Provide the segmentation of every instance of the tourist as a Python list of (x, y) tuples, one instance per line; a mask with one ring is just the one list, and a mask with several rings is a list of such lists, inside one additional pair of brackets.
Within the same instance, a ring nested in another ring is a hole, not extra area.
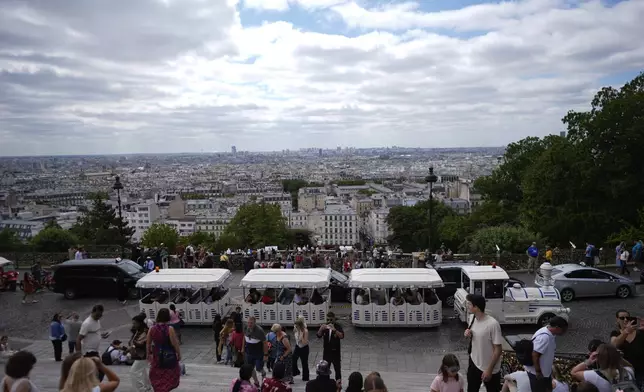
[[(101, 362), (100, 358), (93, 357), (91, 358), (81, 358), (75, 361), (71, 367), (63, 388), (60, 392), (80, 392), (84, 391), (97, 392), (112, 392), (116, 390), (120, 383), (119, 377), (110, 369)], [(108, 381), (104, 382), (100, 382), (97, 376), (98, 371), (106, 375)]]
[[(87, 357), (93, 357), (100, 358), (101, 356), (99, 350), (101, 339), (105, 339), (111, 334), (108, 332), (101, 332), (102, 328), (100, 321), (103, 316), (104, 309), (102, 305), (95, 305), (92, 309), (91, 314), (82, 322), (76, 344), (76, 350), (82, 352)], [(99, 366), (99, 373), (98, 377), (99, 381), (103, 380), (104, 375)]]
[(267, 363), (267, 369), (272, 372), (273, 367), (276, 362), (277, 358), (277, 334), (271, 330), (267, 333), (266, 338), (268, 346), (269, 352)]
[(0, 357), (8, 357), (14, 353), (11, 349), (9, 345), (9, 339), (7, 335), (4, 335), (0, 337)]
[(530, 357), (532, 363), (525, 363), (524, 367), (526, 371), (536, 376), (536, 381), (532, 388), (534, 392), (546, 392), (552, 390), (552, 374), (555, 357), (556, 347), (556, 336), (561, 336), (565, 334), (568, 328), (568, 322), (561, 317), (555, 316), (550, 320), (548, 325), (537, 330), (533, 336), (531, 341), (533, 348)]
[(644, 386), (644, 355), (641, 354), (644, 352), (644, 332), (638, 328), (637, 322), (638, 318), (631, 317), (629, 312), (625, 310), (619, 310), (616, 312), (617, 328), (610, 333), (611, 343), (622, 352), (625, 360), (633, 365), (636, 381), (641, 391)]
[(246, 329), (244, 331), (244, 355), (245, 363), (253, 365), (255, 370), (253, 373), (253, 378), (256, 384), (259, 388), (259, 382), (257, 376), (257, 372), (261, 373), (262, 377), (265, 377), (264, 364), (268, 359), (268, 347), (263, 329), (258, 325), (257, 325), (255, 317), (252, 316), (248, 318)]
[(60, 391), (63, 389), (70, 372), (72, 366), (75, 362), (83, 357), (80, 352), (76, 352), (69, 355), (62, 361), (61, 370), (61, 377), (60, 375), (58, 390)]
[(630, 255), (631, 254), (627, 251), (625, 242), (622, 241), (618, 247), (619, 250), (617, 254), (617, 264), (620, 268), (620, 274), (630, 276), (631, 273), (627, 266)]
[(286, 368), (284, 363), (276, 363), (273, 368), (272, 374), (272, 378), (265, 378), (262, 383), (261, 392), (291, 392), (292, 389), (287, 383), (284, 379), (285, 375)]
[(66, 325), (65, 329), (67, 333), (68, 346), (69, 354), (71, 354), (75, 352), (76, 343), (80, 330), (82, 324), (79, 319), (79, 315), (76, 313), (72, 313), (66, 320)]
[(240, 367), (239, 373), (239, 377), (232, 382), (231, 387), (231, 392), (259, 392), (258, 387), (250, 383), (250, 379), (255, 376), (255, 371), (254, 367), (250, 364), (245, 364)]
[(179, 342), (173, 328), (169, 326), (170, 318), (170, 312), (168, 308), (163, 308), (158, 311), (156, 323), (149, 331), (147, 338), (147, 358), (151, 359), (149, 376), (154, 392), (168, 392), (178, 387), (180, 382), (180, 368), (179, 363), (181, 359)]
[(176, 309), (176, 307), (174, 304), (170, 304), (169, 307), (170, 316), (170, 320), (169, 324), (174, 330), (180, 344), (182, 343), (180, 328), (181, 328), (182, 320), (180, 314)]
[(366, 377), (364, 383), (364, 392), (388, 392), (387, 388), (384, 382), (379, 373), (373, 372)]
[[(544, 389), (543, 383), (532, 373), (525, 371), (517, 371), (505, 376), (502, 392), (534, 392), (540, 389)], [(526, 368), (534, 363), (533, 359), (534, 347), (532, 340), (521, 340), (515, 345), (514, 350), (519, 364)], [(567, 385), (556, 380), (553, 377), (551, 383), (548, 387), (548, 391), (559, 392), (568, 392)]]
[(131, 329), (132, 335), (128, 345), (130, 358), (133, 361), (130, 369), (130, 376), (133, 388), (138, 392), (151, 392), (152, 388), (149, 377), (149, 364), (147, 360), (147, 337), (149, 330), (145, 322), (145, 316), (140, 314), (132, 317), (132, 327)]
[(448, 354), (443, 357), (441, 366), (437, 375), (430, 386), (430, 392), (464, 392), (464, 378), (459, 374), (460, 368), (460, 364), (457, 358), (454, 354)]
[(298, 368), (298, 360), (301, 360), (302, 366), (302, 380), (306, 382), (309, 381), (309, 372), (308, 359), (310, 351), (309, 344), (309, 335), (308, 328), (303, 317), (302, 316), (298, 316), (294, 324), (295, 345), (293, 355), (293, 376), (299, 376), (300, 372)]
[(305, 392), (337, 392), (339, 389), (339, 382), (335, 381), (330, 378), (331, 373), (331, 369), (330, 365), (326, 360), (322, 360), (317, 364), (316, 369), (317, 377), (313, 380), (309, 381), (306, 385)]
[(487, 392), (499, 392), (501, 385), (501, 377), (500, 373), (501, 367), (501, 359), (503, 337), (499, 322), (492, 317), (485, 314), (486, 300), (480, 295), (474, 294), (470, 294), (466, 296), (467, 302), (468, 312), (475, 316), (464, 334), (465, 337), (471, 339), (469, 361), (467, 375), (468, 392), (478, 392), (482, 383), (485, 385)]
[[(578, 382), (586, 381), (596, 386), (600, 392), (612, 392), (612, 386), (617, 383), (629, 380), (634, 380), (635, 378), (633, 370), (629, 363), (623, 360), (620, 353), (614, 346), (608, 344), (604, 344), (599, 346), (596, 352), (587, 360), (575, 366), (571, 371), (572, 378)], [(589, 366), (596, 362), (598, 370), (589, 370)]]
[(245, 339), (244, 332), (242, 324), (235, 323), (234, 330), (231, 335), (230, 342), (231, 347), (232, 351), (232, 361), (231, 366), (240, 367), (245, 363), (244, 350)]
[(220, 348), (220, 338), (223, 327), (221, 315), (217, 314), (214, 317), (212, 327), (216, 350), (216, 359), (217, 363), (221, 363), (222, 359)]
[(38, 389), (29, 378), (31, 372), (37, 361), (34, 355), (27, 351), (19, 351), (9, 357), (5, 366), (5, 375), (0, 384), (0, 391), (21, 392), (37, 392)]
[(317, 338), (323, 338), (323, 360), (334, 366), (335, 380), (341, 380), (341, 341), (344, 337), (344, 334), (342, 326), (336, 322), (336, 318), (334, 312), (327, 312), (326, 322), (327, 323), (321, 326), (317, 333)]
[(531, 246), (526, 250), (526, 253), (528, 257), (528, 267), (529, 273), (534, 273), (536, 268), (537, 262), (537, 260), (539, 253), (536, 242), (533, 242)]
[(49, 334), (54, 350), (54, 357), (56, 362), (62, 361), (62, 344), (67, 338), (65, 333), (65, 329), (60, 319), (60, 315), (57, 313), (55, 313), (50, 324), (49, 329)]
[(361, 373), (359, 372), (354, 372), (352, 373), (351, 373), (348, 379), (348, 384), (346, 389), (345, 392), (362, 392), (363, 390), (363, 377)]
[[(232, 341), (232, 334), (234, 331), (234, 324), (232, 319), (228, 319), (223, 327), (220, 332), (220, 335), (218, 339), (217, 352), (218, 358), (220, 358), (219, 362), (221, 362), (228, 365), (233, 363), (233, 351), (231, 343)], [(222, 362), (221, 358), (226, 359)]]
[[(36, 290), (36, 284), (32, 276), (29, 272), (25, 272), (23, 279), (23, 291), (24, 293), (22, 301), (23, 304), (31, 303), (33, 304), (39, 302), (33, 299), (33, 296)], [(28, 298), (32, 297), (31, 301), (28, 301)]]
[(277, 356), (276, 363), (280, 363), (284, 364), (285, 368), (285, 373), (282, 379), (290, 384), (293, 384), (293, 375), (292, 350), (288, 335), (284, 332), (280, 324), (274, 324), (270, 330), (276, 334), (277, 348)]

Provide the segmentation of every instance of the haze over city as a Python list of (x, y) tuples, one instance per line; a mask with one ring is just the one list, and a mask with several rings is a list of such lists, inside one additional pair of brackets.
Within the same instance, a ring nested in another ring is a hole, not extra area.
[(314, 148), (398, 146), (418, 147), (501, 146), (528, 136), (542, 136), (566, 130), (560, 119), (570, 110), (586, 110), (594, 92), (604, 85), (620, 86), (644, 67), (644, 49), (640, 39), (644, 34), (644, 1), (533, 0), (498, 2), (476, 0), (436, 1), (256, 0), (165, 0), (125, 1), (48, 0), (0, 2), (0, 155), (119, 154), (229, 151), (232, 144), (240, 150), (257, 151)]

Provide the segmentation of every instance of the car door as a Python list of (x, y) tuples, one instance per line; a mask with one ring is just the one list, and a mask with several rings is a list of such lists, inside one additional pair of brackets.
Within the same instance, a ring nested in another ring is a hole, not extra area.
[(569, 272), (565, 276), (567, 281), (565, 286), (571, 288), (574, 292), (576, 297), (583, 297), (594, 296), (597, 289), (597, 283), (595, 280), (591, 270), (585, 269), (580, 269)]
[(117, 295), (117, 283), (119, 280), (119, 275), (121, 272), (119, 268), (115, 266), (103, 266), (98, 268), (100, 268), (100, 272), (97, 278), (99, 284), (101, 288), (100, 293), (96, 293), (102, 296), (109, 297)]
[(599, 270), (591, 270), (593, 278), (596, 283), (596, 295), (606, 296), (615, 295), (617, 288), (620, 283), (611, 275)]

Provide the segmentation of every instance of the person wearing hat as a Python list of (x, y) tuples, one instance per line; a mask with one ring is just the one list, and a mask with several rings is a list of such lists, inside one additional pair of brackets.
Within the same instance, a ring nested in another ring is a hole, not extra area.
[(144, 263), (144, 267), (146, 271), (150, 272), (154, 270), (155, 268), (155, 264), (151, 257), (147, 255), (146, 260)]
[(336, 381), (332, 380), (330, 376), (331, 374), (331, 367), (328, 361), (322, 360), (316, 365), (316, 369), (317, 377), (313, 380), (309, 381), (306, 385), (305, 392), (336, 392), (341, 390), (341, 385), (340, 380)]

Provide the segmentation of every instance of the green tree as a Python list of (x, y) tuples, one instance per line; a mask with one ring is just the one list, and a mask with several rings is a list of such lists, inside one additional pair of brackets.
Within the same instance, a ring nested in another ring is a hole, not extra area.
[(146, 247), (159, 247), (163, 243), (166, 248), (170, 250), (174, 250), (179, 242), (179, 235), (174, 227), (164, 224), (158, 223), (154, 223), (145, 231), (140, 242)]
[(216, 242), (214, 246), (214, 251), (218, 253), (225, 251), (230, 248), (231, 250), (238, 249), (242, 249), (248, 245), (243, 244), (238, 237), (231, 233), (223, 232), (219, 237)]
[(496, 253), (496, 246), (498, 245), (501, 251), (515, 253), (524, 253), (531, 243), (535, 241), (540, 242), (538, 235), (524, 228), (507, 226), (500, 226), (496, 227), (490, 227), (477, 230), (468, 241), (467, 247), (470, 252), (482, 254), (491, 254)]
[(9, 252), (19, 250), (23, 245), (22, 243), (14, 231), (4, 228), (0, 233), (0, 252)]
[(236, 237), (238, 245), (242, 247), (250, 247), (254, 248), (268, 246), (285, 246), (289, 241), (288, 230), (285, 219), (282, 215), (280, 207), (274, 204), (260, 203), (249, 203), (241, 206), (234, 217), (226, 227), (224, 233), (227, 237), (232, 236)]
[[(394, 245), (400, 246), (404, 251), (408, 252), (427, 249), (429, 240), (429, 201), (425, 201), (412, 206), (398, 206), (391, 208), (387, 218), (387, 222), (392, 233), (387, 241)], [(433, 200), (431, 249), (435, 249), (439, 247), (442, 241), (439, 230), (442, 221), (448, 216), (453, 216), (457, 214), (449, 207), (440, 202)]]
[(335, 181), (335, 184), (339, 186), (358, 186), (365, 185), (367, 181), (358, 179), (353, 179), (355, 180), (341, 180)]
[(92, 206), (77, 222), (70, 230), (84, 245), (117, 245), (124, 246), (128, 244), (130, 239), (134, 232), (134, 229), (129, 227), (125, 221), (118, 217), (114, 209), (99, 198), (93, 200)]
[(207, 232), (200, 231), (192, 234), (186, 237), (181, 237), (179, 241), (180, 244), (185, 246), (189, 245), (198, 246), (203, 246), (209, 249), (214, 248), (217, 240), (214, 234), (207, 233)]
[(49, 226), (45, 228), (32, 238), (30, 242), (34, 250), (38, 252), (67, 252), (72, 247), (78, 244), (78, 238), (69, 231), (58, 227)]
[(298, 209), (298, 197), (299, 189), (306, 187), (319, 187), (323, 186), (323, 184), (311, 182), (299, 179), (286, 179), (282, 181), (282, 185), (284, 193), (290, 193), (291, 197), (293, 211)]
[(298, 246), (302, 246), (313, 245), (312, 237), (313, 239), (313, 234), (310, 230), (302, 229), (291, 229), (288, 231), (289, 239), (289, 243)]

